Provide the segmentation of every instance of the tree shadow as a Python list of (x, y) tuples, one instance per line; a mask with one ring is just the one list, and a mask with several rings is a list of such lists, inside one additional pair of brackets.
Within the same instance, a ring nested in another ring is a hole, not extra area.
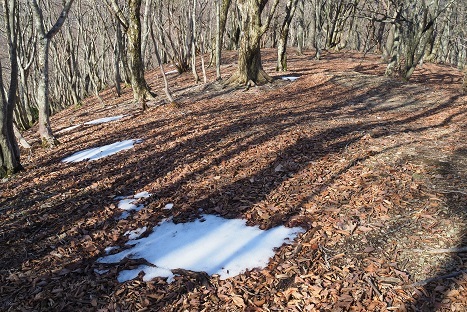
[[(384, 81), (364, 91), (361, 84), (350, 88), (342, 88), (334, 81), (326, 81), (312, 85), (300, 84), (300, 78), (294, 86), (300, 87), (301, 93), (290, 92), (262, 94), (263, 103), (255, 103), (255, 90), (235, 93), (236, 99), (224, 102), (223, 107), (213, 104), (202, 110), (164, 111), (164, 117), (140, 116), (136, 126), (128, 128), (102, 125), (79, 130), (60, 147), (36, 163), (36, 173), (23, 173), (8, 187), (22, 189), (13, 197), (1, 200), (3, 214), (10, 213), (10, 219), (2, 230), (2, 247), (10, 251), (5, 255), (12, 256), (13, 243), (21, 243), (32, 248), (28, 252), (18, 251), (14, 258), (0, 257), (2, 272), (20, 272), (26, 269), (33, 270), (36, 263), (45, 262), (55, 266), (52, 271), (20, 276), (2, 279), (8, 286), (3, 296), (11, 296), (16, 291), (29, 300), (29, 307), (47, 308), (51, 297), (62, 305), (54, 308), (71, 309), (73, 304), (80, 304), (82, 288), (76, 291), (78, 300), (71, 295), (53, 291), (53, 280), (62, 279), (77, 288), (80, 283), (94, 289), (96, 283), (101, 283), (98, 306), (104, 306), (112, 302), (124, 306), (129, 303), (121, 298), (126, 295), (131, 296), (130, 283), (120, 285), (113, 279), (119, 270), (134, 264), (118, 264), (105, 278), (94, 274), (95, 260), (109, 244), (123, 245), (125, 240), (120, 234), (133, 227), (145, 224), (156, 224), (165, 217), (172, 216), (180, 222), (197, 217), (200, 213), (212, 213), (231, 218), (244, 218), (264, 228), (291, 223), (292, 218), (300, 213), (303, 204), (312, 201), (316, 193), (332, 184), (355, 166), (372, 156), (387, 151), (387, 147), (378, 152), (352, 158), (328, 173), (328, 179), (322, 184), (299, 188), (294, 183), (295, 178), (314, 169), (314, 162), (329, 159), (334, 162), (341, 154), (367, 136), (379, 138), (402, 133), (423, 131), (427, 128), (413, 123), (434, 116), (450, 106), (455, 96), (438, 104), (396, 119), (390, 117), (411, 103), (396, 105), (384, 105), (388, 87)], [(124, 139), (135, 139), (144, 133), (143, 142), (130, 151), (92, 162), (63, 164), (59, 161), (79, 147), (89, 147)], [(116, 221), (115, 195), (128, 195), (141, 190), (151, 191), (154, 195), (145, 201), (148, 213), (143, 212), (126, 221)], [(161, 308), (179, 300), (185, 286), (177, 285), (155, 302)], [(81, 256), (79, 260), (66, 254), (60, 258), (54, 255), (58, 247), (65, 249), (75, 244), (80, 244)], [(429, 128), (443, 127), (461, 113), (445, 117), (443, 121)], [(354, 120), (350, 119), (370, 116), (381, 112), (383, 119)], [(308, 214), (299, 224), (309, 228), (314, 217)], [(169, 212), (160, 209), (166, 202), (174, 202), (175, 208)], [(158, 279), (156, 286), (138, 285), (140, 291), (145, 287), (171, 287)], [(215, 93), (198, 98), (207, 101), (217, 99)], [(330, 84), (329, 93), (318, 94), (319, 89)], [(292, 108), (280, 104), (287, 101), (297, 102)], [(349, 93), (355, 95), (355, 99), (345, 99)], [(274, 205), (269, 207), (262, 206), (265, 201)], [(90, 140), (91, 133), (101, 133)], [(144, 299), (133, 298), (136, 303)], [(90, 307), (90, 300), (84, 303)], [(184, 127), (188, 122), (191, 128)]]
[[(450, 252), (446, 251), (440, 250), (438, 254), (432, 254), (433, 257), (441, 255), (445, 256), (436, 273), (428, 278), (417, 282), (412, 285), (418, 299), (411, 305), (414, 311), (423, 311), (446, 310), (460, 311), (466, 308), (465, 301), (461, 300), (465, 297), (465, 291), (467, 271), (466, 261), (467, 257), (467, 252), (465, 248), (467, 244), (467, 196), (466, 188), (467, 174), (466, 170), (467, 166), (467, 149), (463, 146), (454, 151), (451, 155), (446, 155), (441, 159), (431, 159), (428, 164), (434, 169), (437, 174), (431, 179), (432, 192), (441, 198), (445, 209), (446, 218), (453, 218), (455, 222), (452, 227), (453, 231), (457, 230), (458, 240), (450, 240), (454, 245), (446, 247), (455, 249), (464, 247), (464, 250)], [(426, 257), (429, 250), (425, 250), (420, 256)], [(444, 233), (443, 237), (448, 237), (454, 233)], [(460, 223), (464, 227), (458, 228)]]

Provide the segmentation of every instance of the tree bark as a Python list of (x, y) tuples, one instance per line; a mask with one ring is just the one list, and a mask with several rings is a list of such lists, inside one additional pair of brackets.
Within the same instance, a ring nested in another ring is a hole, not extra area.
[(278, 54), (277, 62), (276, 71), (287, 71), (287, 62), (286, 51), (290, 25), (296, 10), (298, 0), (289, 0), (286, 6), (286, 15), (283, 22), (280, 32), (280, 34), (277, 52)]
[(126, 31), (128, 43), (127, 52), (127, 59), (129, 64), (131, 85), (132, 85), (134, 100), (140, 104), (144, 111), (147, 107), (146, 102), (148, 98), (153, 99), (154, 97), (144, 77), (144, 67), (142, 55), (141, 44), (142, 39), (140, 13), (142, 0), (129, 0), (128, 17), (125, 16), (118, 6), (117, 2), (114, 0), (106, 0), (107, 4), (116, 16), (123, 27)]
[(59, 31), (63, 24), (74, 0), (67, 0), (57, 20), (50, 30), (46, 31), (44, 25), (44, 20), (42, 11), (37, 2), (37, 0), (32, 1), (34, 19), (39, 38), (38, 43), (38, 54), (39, 80), (38, 84), (37, 97), (39, 113), (39, 134), (41, 138), (43, 146), (55, 146), (58, 142), (53, 135), (50, 125), (49, 115), (50, 117), (49, 89), (49, 53), (50, 41), (57, 32)]
[(262, 36), (268, 28), (279, 1), (275, 0), (267, 17), (267, 21), (263, 24), (261, 20), (261, 15), (268, 1), (264, 0), (260, 1), (256, 0), (239, 0), (238, 4), (241, 14), (242, 34), (240, 40), (240, 45), (238, 55), (238, 67), (236, 72), (229, 79), (227, 83), (231, 84), (244, 85), (249, 86), (263, 84), (273, 80), (263, 69), (261, 60), (260, 41)]
[(18, 32), (16, 20), (18, 11), (16, 1), (3, 1), (4, 10), (5, 14), (4, 18), (9, 50), (10, 72), (10, 82), (7, 96), (5, 93), (3, 81), (2, 68), (0, 63), (0, 153), (0, 178), (6, 177), (22, 169), (20, 161), (20, 154), (18, 145), (14, 135), (13, 120), (13, 113), (16, 100), (18, 85), (18, 79), (17, 46), (17, 38)]
[(220, 80), (222, 79), (220, 70), (223, 39), (226, 27), (228, 12), (231, 2), (231, 0), (216, 0), (216, 40), (215, 44), (216, 46), (215, 50), (216, 68), (216, 80)]

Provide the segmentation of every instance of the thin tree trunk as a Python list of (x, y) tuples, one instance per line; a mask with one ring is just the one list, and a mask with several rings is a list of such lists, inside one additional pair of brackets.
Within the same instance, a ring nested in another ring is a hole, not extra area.
[(160, 55), (159, 53), (157, 44), (153, 29), (151, 28), (150, 32), (153, 43), (154, 44), (155, 54), (160, 71), (163, 78), (165, 89), (164, 87), (164, 92), (170, 104), (177, 106), (177, 104), (174, 100), (172, 95), (169, 89), (167, 78), (162, 64)]
[(6, 177), (22, 169), (19, 150), (14, 134), (13, 125), (13, 114), (16, 101), (18, 82), (17, 44), (18, 26), (17, 22), (18, 14), (17, 2), (12, 0), (3, 2), (5, 15), (5, 26), (9, 50), (10, 72), (10, 83), (8, 93), (9, 94), (5, 95), (3, 82), (2, 67), (0, 62), (0, 151), (0, 178)]
[(63, 24), (74, 0), (67, 0), (57, 20), (50, 30), (46, 32), (44, 26), (44, 20), (42, 12), (36, 0), (32, 1), (35, 24), (39, 36), (38, 45), (39, 78), (37, 94), (38, 107), (39, 111), (39, 134), (41, 138), (43, 146), (55, 146), (58, 142), (53, 135), (50, 125), (49, 81), (49, 49), (50, 41), (57, 32), (59, 31)]
[(39, 76), (37, 96), (39, 115), (39, 134), (42, 140), (43, 146), (53, 146), (58, 143), (54, 136), (50, 126), (50, 121), (49, 84), (49, 62), (48, 57), (50, 40), (46, 37), (38, 40), (38, 58)]
[(300, 55), (304, 54), (303, 53), (304, 39), (304, 6), (305, 1), (300, 1), (298, 9), (299, 10), (299, 14), (298, 18), (299, 18), (298, 24), (297, 35), (297, 47), (298, 45), (297, 53)]
[(287, 60), (286, 51), (290, 25), (296, 10), (298, 0), (289, 0), (286, 6), (286, 15), (283, 22), (280, 32), (279, 41), (277, 50), (278, 55), (277, 62), (276, 71), (287, 71)]
[(116, 40), (114, 48), (114, 72), (115, 86), (116, 92), (118, 97), (120, 97), (122, 93), (121, 90), (121, 81), (120, 64), (120, 60), (122, 55), (121, 46), (121, 42), (118, 41), (121, 40), (121, 26), (119, 22), (117, 20), (116, 29)]
[(195, 81), (196, 85), (199, 81), (199, 76), (196, 69), (196, 40), (197, 42), (196, 33), (196, 12), (197, 0), (193, 0), (193, 4), (191, 18), (191, 37), (191, 61), (192, 71)]
[(222, 80), (220, 70), (221, 60), (221, 56), (223, 43), (223, 39), (226, 27), (227, 18), (229, 10), (231, 4), (231, 0), (216, 0), (216, 17), (217, 15), (216, 24), (216, 51), (215, 55), (216, 59), (216, 80)]
[(220, 68), (221, 62), (221, 41), (222, 41), (220, 29), (220, 1), (222, 0), (217, 0), (215, 1), (216, 11), (216, 23), (215, 52), (216, 72), (216, 80), (222, 80)]

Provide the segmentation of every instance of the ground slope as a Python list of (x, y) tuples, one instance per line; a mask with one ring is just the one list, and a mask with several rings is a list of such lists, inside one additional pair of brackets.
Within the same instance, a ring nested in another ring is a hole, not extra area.
[[(278, 78), (272, 84), (247, 90), (226, 88), (213, 84), (193, 86), (191, 75), (168, 76), (179, 105), (164, 106), (162, 98), (149, 104), (150, 109), (142, 113), (132, 102), (129, 88), (120, 99), (110, 90), (103, 92), (104, 105), (94, 99), (86, 99), (81, 107), (72, 107), (52, 117), (52, 127), (57, 131), (101, 117), (125, 115), (121, 120), (103, 124), (82, 125), (58, 135), (61, 145), (52, 150), (40, 149), (33, 129), (24, 135), (35, 145), (32, 153), (22, 152), (25, 171), (1, 183), (0, 196), (0, 310), (65, 310), (242, 311), (378, 311), (431, 310), (462, 311), (467, 310), (466, 238), (467, 216), (467, 98), (459, 93), (461, 76), (455, 68), (427, 64), (417, 71), (412, 82), (406, 83), (383, 77), (384, 67), (376, 56), (348, 53), (326, 54), (321, 61), (314, 60), (311, 53), (289, 56), (288, 74), (300, 77), (292, 82)], [(163, 278), (144, 283), (141, 277), (121, 284), (115, 279), (119, 271), (138, 266), (138, 261), (130, 261), (114, 266), (106, 274), (98, 274), (96, 260), (109, 245), (125, 245), (124, 232), (145, 226), (152, 227), (165, 218), (172, 216), (177, 223), (193, 219), (202, 214), (210, 213), (230, 218), (242, 218), (265, 229), (278, 225), (301, 226), (307, 229), (292, 245), (280, 247), (266, 269), (247, 272), (225, 280), (184, 271), (169, 285)], [(143, 139), (132, 149), (91, 162), (61, 163), (62, 159), (79, 150), (131, 139)], [(120, 221), (114, 197), (143, 191), (153, 193), (144, 202), (146, 208)], [(272, 74), (275, 64), (273, 51), (264, 51), (265, 70)], [(156, 72), (148, 74), (148, 81), (155, 90), (161, 90), (162, 81)], [(222, 73), (232, 72), (234, 55), (226, 53)], [(168, 203), (174, 203), (172, 210), (161, 209)], [(208, 71), (211, 82), (215, 73)]]

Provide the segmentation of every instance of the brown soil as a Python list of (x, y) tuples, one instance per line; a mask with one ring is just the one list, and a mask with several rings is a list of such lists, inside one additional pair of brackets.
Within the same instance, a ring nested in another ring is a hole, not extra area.
[[(467, 141), (467, 97), (461, 94), (462, 73), (448, 66), (423, 64), (409, 84), (383, 77), (384, 67), (377, 56), (352, 53), (329, 53), (319, 61), (314, 60), (311, 52), (298, 56), (291, 52), (289, 56), (288, 73), (301, 77), (293, 83), (277, 79), (271, 84), (247, 89), (224, 88), (218, 83), (194, 85), (190, 73), (167, 77), (178, 105), (164, 105), (163, 91), (144, 113), (132, 101), (131, 90), (126, 86), (122, 98), (116, 98), (113, 89), (102, 92), (105, 106), (92, 97), (80, 107), (71, 107), (52, 117), (54, 131), (97, 118), (126, 114), (124, 121), (81, 127), (57, 135), (61, 144), (55, 149), (42, 149), (34, 129), (24, 134), (34, 146), (32, 152), (23, 151), (22, 162), (26, 170), (0, 184), (0, 310), (17, 311), (285, 311), (465, 311), (467, 307)], [(179, 223), (194, 218), (201, 213), (212, 213), (231, 218), (244, 218), (252, 225), (268, 228), (281, 224), (304, 227), (308, 230), (291, 244), (282, 246), (264, 270), (253, 270), (226, 280), (181, 272), (173, 284), (159, 278), (146, 283), (141, 278), (120, 284), (115, 280), (119, 271), (139, 264), (131, 261), (111, 266), (108, 273), (99, 276), (96, 260), (108, 246), (125, 243), (124, 232), (142, 226), (151, 227), (170, 215)], [(65, 164), (60, 160), (78, 150), (135, 138), (144, 140), (134, 148), (97, 161)], [(128, 195), (147, 190), (155, 195), (145, 200), (146, 208), (124, 220), (117, 220), (119, 212), (113, 199), (116, 195)], [(265, 71), (276, 77), (274, 51), (266, 50), (263, 57)], [(235, 70), (235, 53), (226, 53), (222, 70), (225, 78)], [(158, 72), (150, 72), (147, 77), (154, 90), (162, 90), (162, 80)], [(168, 202), (175, 203), (172, 210), (160, 209)], [(214, 80), (214, 71), (208, 68), (209, 82)]]

